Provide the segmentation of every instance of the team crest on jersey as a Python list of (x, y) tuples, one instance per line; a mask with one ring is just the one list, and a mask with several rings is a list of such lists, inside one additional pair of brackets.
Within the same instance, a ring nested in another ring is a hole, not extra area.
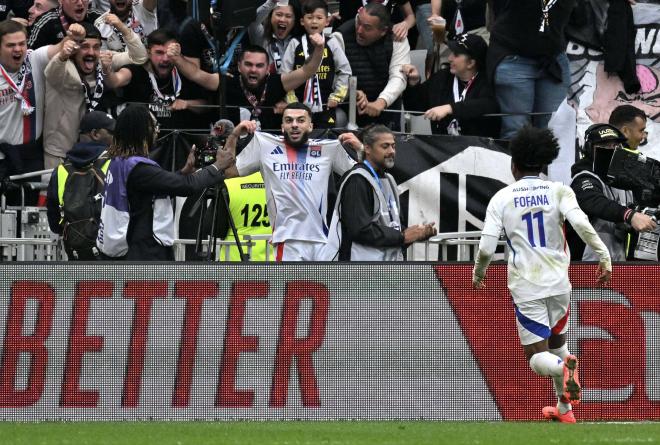
[(322, 153), (321, 146), (319, 145), (310, 145), (309, 148), (309, 155), (312, 157), (321, 157)]

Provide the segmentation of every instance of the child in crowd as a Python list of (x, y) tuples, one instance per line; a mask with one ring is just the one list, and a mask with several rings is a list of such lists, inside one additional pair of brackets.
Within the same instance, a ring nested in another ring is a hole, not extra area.
[[(303, 85), (294, 91), (290, 92), (287, 98), (288, 102), (303, 102), (312, 109), (314, 128), (332, 128), (336, 124), (336, 106), (345, 99), (348, 89), (348, 80), (351, 74), (351, 68), (344, 51), (343, 39), (340, 33), (333, 33), (326, 40), (322, 61), (315, 76), (311, 78)], [(306, 34), (299, 38), (292, 38), (285, 52), (282, 63), (282, 72), (289, 72), (301, 67), (309, 56), (310, 50), (308, 42), (308, 35), (322, 33), (328, 24), (328, 6), (325, 0), (308, 0), (303, 3), (301, 23)]]

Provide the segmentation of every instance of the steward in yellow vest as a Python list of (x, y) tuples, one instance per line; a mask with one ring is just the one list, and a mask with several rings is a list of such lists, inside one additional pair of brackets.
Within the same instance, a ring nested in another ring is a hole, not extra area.
[(47, 216), (51, 231), (62, 236), (65, 249), (69, 260), (95, 260), (98, 253), (96, 246), (96, 238), (101, 209), (101, 198), (105, 183), (105, 177), (110, 161), (103, 155), (112, 141), (115, 122), (111, 116), (99, 111), (92, 111), (84, 116), (80, 124), (80, 140), (67, 153), (66, 158), (52, 173), (47, 192)]
[[(229, 198), (229, 210), (234, 220), (242, 245), (243, 250), (247, 255), (248, 249), (244, 235), (272, 235), (272, 230), (266, 204), (266, 194), (264, 182), (261, 173), (258, 172), (244, 177), (237, 177), (225, 180)], [(218, 204), (217, 220), (221, 224), (216, 232), (219, 237), (227, 241), (233, 241), (234, 237), (229, 225), (227, 216), (223, 209), (224, 205)], [(274, 256), (272, 251), (269, 259), (266, 258), (266, 245), (269, 241), (256, 241), (251, 250), (250, 261), (264, 261), (273, 260)], [(240, 261), (240, 257), (236, 246), (231, 246), (229, 250), (229, 261)], [(219, 253), (218, 261), (227, 261), (227, 249), (223, 247), (218, 249)]]

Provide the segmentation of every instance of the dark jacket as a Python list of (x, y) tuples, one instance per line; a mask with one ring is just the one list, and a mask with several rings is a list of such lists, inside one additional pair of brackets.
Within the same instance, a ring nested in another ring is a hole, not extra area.
[(210, 166), (203, 169), (192, 175), (183, 175), (166, 171), (159, 167), (144, 163), (140, 163), (134, 167), (128, 177), (127, 189), (130, 212), (130, 219), (127, 236), (127, 240), (129, 248), (127, 255), (122, 259), (143, 261), (174, 260), (174, 252), (172, 246), (163, 246), (154, 239), (153, 232), (153, 221), (154, 217), (153, 206), (154, 197), (166, 195), (173, 196), (189, 196), (219, 182), (223, 178), (223, 174)]
[(433, 134), (447, 134), (447, 127), (454, 118), (460, 123), (461, 134), (497, 138), (500, 132), (500, 118), (490, 117), (481, 117), (485, 114), (496, 113), (500, 110), (494, 94), (484, 72), (479, 73), (469, 88), (464, 101), (455, 102), (453, 92), (454, 75), (446, 67), (434, 73), (427, 81), (412, 87), (408, 87), (405, 91), (403, 97), (405, 110), (425, 111), (436, 106), (448, 104), (452, 105), (453, 114), (440, 121), (431, 121)]
[[(626, 239), (624, 220), (627, 209), (623, 197), (626, 193), (608, 186), (594, 177), (592, 157), (586, 157), (572, 165), (571, 171), (572, 175), (571, 187), (575, 193), (580, 208), (586, 213), (595, 229), (601, 237), (614, 259), (621, 260), (625, 259), (625, 249)], [(593, 251), (584, 255), (586, 246), (568, 223), (567, 228), (567, 239), (570, 249), (572, 260), (592, 259)]]
[(608, 2), (600, 0), (579, 0), (566, 29), (566, 36), (570, 40), (592, 49), (603, 51), (604, 36), (607, 20)]
[[(404, 236), (401, 230), (385, 226), (374, 221), (373, 211), (375, 199), (373, 186), (361, 175), (351, 175), (343, 186), (341, 198), (341, 223), (343, 236), (340, 244), (339, 261), (347, 261), (351, 259), (351, 250), (353, 242), (376, 248), (395, 247), (404, 247)], [(360, 163), (351, 169), (365, 168), (364, 164)], [(348, 175), (350, 171), (344, 174), (343, 180)]]
[(571, 187), (576, 194), (577, 201), (584, 212), (591, 218), (595, 217), (617, 223), (624, 222), (624, 217), (627, 207), (620, 204), (607, 198), (603, 192), (600, 182), (590, 175), (579, 174), (586, 171), (593, 172), (591, 157), (586, 157), (575, 163), (571, 168), (571, 175), (574, 178), (571, 183)]
[(391, 33), (387, 33), (384, 37), (371, 45), (365, 47), (358, 44), (356, 40), (355, 25), (354, 19), (343, 24), (339, 29), (344, 39), (345, 49), (346, 55), (351, 67), (352, 75), (357, 77), (357, 89), (364, 91), (369, 101), (375, 101), (387, 84), (389, 80), (389, 68), (393, 52), (393, 41)]
[(635, 56), (636, 40), (636, 30), (634, 24), (632, 8), (630, 4), (626, 1), (618, 0), (620, 1), (611, 1), (608, 11), (608, 23), (605, 33), (604, 52), (604, 68), (606, 72), (618, 74), (624, 85), (625, 91), (629, 94), (635, 93), (640, 90), (641, 86), (636, 73), (636, 60)]
[(543, 1), (507, 1), (501, 0), (495, 3), (497, 7), (497, 18), (492, 28), (488, 56), (488, 77), (493, 83), (495, 70), (504, 57), (511, 55), (515, 55), (538, 60), (543, 63), (545, 71), (561, 83), (562, 76), (561, 68), (556, 60), (557, 56), (565, 51), (566, 47), (565, 30), (577, 0), (558, 0), (550, 10), (548, 24), (543, 33), (539, 30), (543, 21), (542, 10)]

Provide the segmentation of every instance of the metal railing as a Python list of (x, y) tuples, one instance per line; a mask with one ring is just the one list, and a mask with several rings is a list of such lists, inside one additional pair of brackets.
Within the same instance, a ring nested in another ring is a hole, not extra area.
[(0, 238), (0, 261), (61, 261), (66, 259), (62, 245), (58, 239), (42, 238)]
[[(435, 261), (439, 259), (441, 261), (473, 261), (477, 254), (481, 235), (481, 231), (467, 231), (463, 232), (450, 232), (440, 233), (424, 242), (424, 257), (420, 260), (427, 261)], [(503, 249), (503, 253), (496, 253), (493, 260), (506, 260), (508, 257), (508, 246), (505, 240), (501, 238), (498, 242), (498, 250)], [(436, 244), (438, 248), (439, 258), (431, 258), (431, 247)], [(419, 260), (414, 257), (412, 244), (408, 249), (408, 261), (414, 261)], [(455, 246), (455, 255), (451, 255), (450, 249)]]
[[(413, 251), (413, 245), (409, 246), (407, 253), (408, 261), (473, 261), (477, 253), (481, 232), (476, 231), (441, 233), (424, 242), (413, 244), (423, 246), (423, 256), (417, 258)], [(38, 238), (0, 238), (0, 260), (9, 261), (60, 261), (67, 259), (60, 239)], [(244, 250), (250, 258), (253, 248), (259, 243), (265, 243), (265, 254), (269, 261), (274, 261), (275, 252), (270, 241), (271, 235), (244, 235), (245, 240), (242, 244)], [(186, 246), (195, 245), (197, 240), (191, 239), (175, 239), (174, 244), (175, 261), (186, 261)], [(236, 243), (232, 240), (216, 240), (218, 261), (230, 261), (230, 249)], [(493, 259), (498, 260), (506, 260), (508, 256), (508, 247), (505, 240), (501, 239), (498, 243), (499, 248)], [(208, 240), (202, 240), (203, 247), (208, 248)], [(434, 250), (433, 246), (437, 247), (437, 256)]]
[[(274, 253), (270, 241), (272, 235), (243, 235), (244, 240), (241, 244), (244, 251), (250, 259), (252, 255), (252, 250), (258, 243), (265, 242), (265, 257), (270, 261), (274, 261)], [(175, 261), (186, 261), (186, 251), (185, 247), (191, 245), (196, 245), (196, 240), (192, 239), (174, 239)], [(237, 245), (233, 240), (216, 240), (216, 251), (219, 252), (218, 257), (218, 261), (230, 261), (230, 248)], [(207, 250), (209, 244), (208, 240), (203, 240), (202, 244)]]

